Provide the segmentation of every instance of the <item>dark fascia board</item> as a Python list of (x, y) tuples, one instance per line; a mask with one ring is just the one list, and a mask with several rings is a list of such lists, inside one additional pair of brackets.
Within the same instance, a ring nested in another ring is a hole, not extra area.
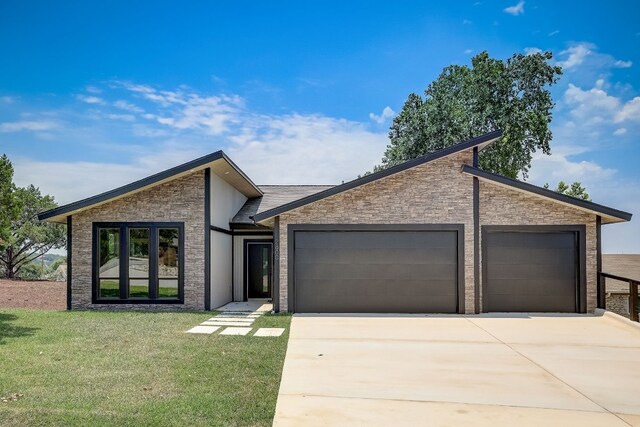
[(294, 201), (266, 211), (257, 214), (253, 216), (254, 222), (259, 222), (274, 217), (283, 213), (337, 194), (386, 177), (429, 162), (466, 150), (481, 146), (485, 146), (502, 136), (502, 130), (497, 130), (437, 151), (383, 170), (351, 181)]
[(631, 221), (632, 214), (592, 202), (565, 195), (560, 193), (524, 182), (513, 179), (466, 165), (462, 166), (462, 172), (466, 173), (473, 176), (491, 181), (507, 186), (548, 198), (595, 212), (625, 221)]
[(112, 190), (59, 207), (38, 214), (38, 219), (43, 220), (62, 215), (100, 203), (107, 201), (112, 199), (165, 180), (174, 176), (203, 166), (216, 160), (223, 159), (254, 187), (257, 192), (263, 194), (261, 190), (248, 178), (244, 172), (239, 169), (222, 151), (218, 151), (161, 172)]

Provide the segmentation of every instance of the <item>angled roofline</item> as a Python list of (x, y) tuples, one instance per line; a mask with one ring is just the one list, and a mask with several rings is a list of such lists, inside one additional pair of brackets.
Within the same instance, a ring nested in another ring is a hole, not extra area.
[(501, 130), (497, 130), (480, 136), (434, 152), (366, 176), (351, 181), (280, 206), (255, 215), (253, 218), (254, 222), (259, 222), (274, 217), (283, 213), (337, 194), (386, 177), (435, 160), (450, 155), (479, 146), (483, 147), (491, 143), (503, 135)]
[(116, 198), (146, 187), (151, 186), (159, 182), (169, 179), (174, 176), (200, 168), (217, 160), (223, 159), (257, 191), (260, 195), (264, 194), (249, 177), (232, 161), (226, 155), (223, 151), (220, 150), (215, 152), (160, 172), (125, 185), (99, 194), (46, 211), (42, 212), (38, 214), (38, 219), (42, 221), (54, 217), (67, 214), (97, 204), (105, 202), (111, 199)]
[(473, 176), (520, 190), (528, 192), (564, 203), (611, 217), (624, 221), (630, 221), (632, 217), (631, 213), (619, 210), (589, 201), (562, 194), (555, 191), (493, 173), (489, 172), (467, 165), (463, 165), (462, 172)]

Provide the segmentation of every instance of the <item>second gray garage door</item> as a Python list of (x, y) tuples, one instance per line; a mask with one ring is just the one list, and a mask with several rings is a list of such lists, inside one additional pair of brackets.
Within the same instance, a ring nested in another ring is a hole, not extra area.
[(521, 231), (495, 230), (488, 228), (483, 231), (483, 312), (578, 312), (579, 247), (577, 231), (546, 231), (541, 228), (538, 232), (533, 228)]
[(382, 230), (298, 230), (293, 233), (293, 293), (291, 301), (295, 312), (357, 313), (456, 313), (458, 309), (458, 248), (459, 238), (457, 230)]

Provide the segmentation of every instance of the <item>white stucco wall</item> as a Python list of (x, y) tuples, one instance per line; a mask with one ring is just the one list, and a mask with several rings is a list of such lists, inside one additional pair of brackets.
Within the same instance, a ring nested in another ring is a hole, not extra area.
[[(210, 265), (211, 269), (210, 282), (210, 296), (211, 308), (213, 309), (232, 301), (232, 282), (233, 278), (232, 259), (233, 254), (232, 243), (232, 236), (221, 232), (211, 231), (211, 258)], [(217, 175), (211, 170), (210, 179), (211, 225), (224, 229), (229, 231), (229, 222), (243, 205), (248, 198)]]

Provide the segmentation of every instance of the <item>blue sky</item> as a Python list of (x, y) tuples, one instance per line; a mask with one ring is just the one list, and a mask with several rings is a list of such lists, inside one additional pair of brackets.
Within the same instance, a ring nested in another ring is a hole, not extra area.
[[(0, 7), (0, 149), (13, 159), (18, 185), (34, 184), (63, 204), (117, 186), (218, 149), (223, 149), (258, 183), (335, 183), (352, 179), (379, 162), (387, 142), (388, 126), (410, 92), (420, 93), (449, 64), (467, 64), (473, 55), (485, 49), (494, 57), (505, 58), (514, 53), (549, 49), (566, 72), (552, 91), (557, 104), (554, 110), (552, 156), (536, 155), (528, 181), (538, 184), (580, 180), (595, 201), (640, 214), (640, 71), (640, 6), (635, 2), (610, 1), (597, 6), (582, 2), (520, 1), (473, 1), (450, 2), (164, 2), (53, 2), (3, 1)], [(628, 224), (607, 226), (604, 231), (604, 252), (640, 252), (640, 217)]]

